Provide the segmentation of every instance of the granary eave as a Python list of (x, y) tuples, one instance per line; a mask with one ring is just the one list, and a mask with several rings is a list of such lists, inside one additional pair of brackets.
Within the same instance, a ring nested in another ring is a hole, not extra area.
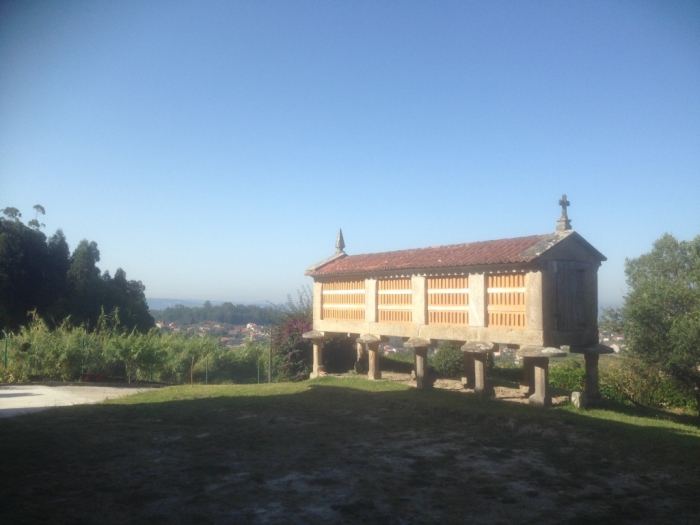
[(337, 252), (332, 256), (325, 259), (307, 268), (305, 275), (311, 275), (315, 272), (319, 270), (323, 267), (337, 260), (349, 256), (343, 252)]
[(537, 259), (555, 246), (565, 241), (570, 242), (575, 242), (579, 244), (595, 258), (602, 262), (608, 260), (605, 256), (595, 248), (579, 234), (571, 229), (564, 231), (558, 231), (522, 252), (520, 256)]
[(313, 277), (316, 282), (334, 281), (341, 275), (344, 279), (353, 280), (371, 278), (377, 279), (396, 278), (407, 278), (418, 275), (428, 277), (468, 276), (469, 274), (494, 273), (509, 273), (527, 271), (537, 271), (540, 267), (538, 261), (532, 261), (462, 266), (424, 267), (415, 267), (380, 269), (315, 274), (307, 273), (305, 275)]
[(605, 256), (595, 248), (579, 234), (572, 231), (571, 238), (577, 241), (593, 255), (597, 258), (602, 262), (607, 261), (607, 257)]

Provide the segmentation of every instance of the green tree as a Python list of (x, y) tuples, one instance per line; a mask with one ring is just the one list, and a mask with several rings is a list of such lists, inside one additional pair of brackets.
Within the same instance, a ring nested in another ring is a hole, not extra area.
[(45, 235), (40, 231), (27, 227), (16, 218), (16, 214), (7, 212), (7, 207), (4, 213), (11, 218), (0, 220), (0, 324), (13, 329), (28, 322), (27, 312), (37, 309), (42, 313), (52, 299), (48, 293), (46, 268), (49, 262), (49, 257)]
[(38, 216), (40, 213), (45, 216), (45, 210), (43, 206), (38, 204), (33, 207), (35, 211), (35, 218), (29, 221), (27, 225), (31, 228), (39, 230), (41, 227), (45, 227), (45, 224), (38, 222)]
[(13, 207), (7, 207), (3, 209), (3, 213), (8, 219), (12, 220), (19, 221), (19, 219), (22, 215), (18, 209)]
[(48, 239), (39, 229), (44, 226), (35, 219), (46, 212), (41, 205), (34, 205), (37, 217), (27, 225), (20, 222), (21, 213), (16, 208), (8, 207), (1, 211), (6, 218), (0, 217), (0, 326), (14, 330), (29, 323), (28, 312), (34, 312), (54, 327), (60, 326), (67, 317), (73, 326), (86, 325), (90, 330), (94, 328), (102, 310), (110, 312), (118, 308), (122, 317), (122, 326), (126, 329), (147, 333), (155, 324), (149, 312), (145, 297), (145, 288), (140, 281), (127, 281), (125, 272), (119, 268), (113, 280), (107, 271), (103, 276), (97, 265), (101, 257), (96, 243), (82, 240), (71, 255), (65, 236), (60, 229)]
[(619, 333), (623, 331), (623, 321), (621, 312), (619, 308), (603, 308), (598, 324), (601, 331)]
[(87, 280), (94, 277), (99, 277), (100, 271), (96, 264), (100, 259), (100, 253), (96, 241), (89, 242), (84, 238), (75, 249), (71, 258), (71, 265), (68, 274), (70, 279), (77, 283)]
[(700, 236), (696, 236), (692, 241), (678, 241), (671, 234), (666, 234), (654, 243), (652, 251), (637, 258), (626, 260), (626, 272), (629, 291), (621, 311), (624, 330), (630, 350), (645, 362), (659, 367), (663, 371), (694, 390), (700, 417)]

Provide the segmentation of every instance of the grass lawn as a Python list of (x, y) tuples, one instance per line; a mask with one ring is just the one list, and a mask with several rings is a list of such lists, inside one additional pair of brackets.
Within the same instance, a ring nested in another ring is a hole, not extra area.
[(365, 379), (327, 377), (296, 384), (172, 387), (94, 405), (67, 407), (0, 420), (0, 523), (170, 523), (417, 523), (697, 523), (700, 515), (700, 429), (691, 417), (671, 416), (615, 405), (603, 410), (579, 411), (569, 406), (543, 410), (520, 404), (481, 399), (476, 395), (436, 390), (420, 391), (389, 381), (370, 382)]

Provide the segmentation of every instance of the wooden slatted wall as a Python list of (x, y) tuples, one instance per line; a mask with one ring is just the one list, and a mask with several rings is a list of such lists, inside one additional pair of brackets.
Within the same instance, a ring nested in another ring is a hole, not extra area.
[(365, 319), (365, 280), (360, 281), (348, 281), (325, 283), (322, 284), (322, 319), (339, 320), (361, 321)]
[(525, 273), (518, 274), (488, 275), (487, 298), (488, 327), (518, 329), (525, 329)]
[(377, 292), (378, 322), (403, 323), (408, 323), (412, 322), (412, 290), (411, 279), (386, 279), (377, 281)]
[(442, 277), (438, 278), (427, 278), (428, 308), (428, 324), (439, 325), (468, 325), (469, 320), (468, 315), (469, 304), (468, 277)]
[(586, 264), (573, 261), (558, 261), (556, 277), (557, 289), (557, 326), (560, 331), (584, 330), (587, 326), (585, 306), (585, 278)]

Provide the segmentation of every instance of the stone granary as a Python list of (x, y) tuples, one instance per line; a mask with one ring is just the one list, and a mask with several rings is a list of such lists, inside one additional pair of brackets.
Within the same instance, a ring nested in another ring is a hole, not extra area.
[(590, 404), (599, 400), (597, 367), (599, 354), (612, 351), (598, 343), (597, 270), (605, 257), (572, 228), (566, 209), (569, 203), (564, 195), (561, 200), (562, 214), (554, 233), (515, 238), (359, 255), (347, 255), (341, 231), (338, 236), (334, 255), (310, 267), (305, 274), (313, 278), (313, 331), (303, 335), (313, 341), (313, 377), (323, 372), (322, 347), (324, 339), (340, 336), (350, 337), (369, 352), (369, 379), (381, 379), (378, 354), (379, 343), (391, 336), (404, 338), (404, 346), (414, 349), (417, 387), (431, 385), (427, 375), (427, 349), (441, 340), (460, 341), (465, 363), (464, 384), (482, 394), (490, 391), (485, 371), (486, 356), (503, 344), (517, 349), (525, 364), (522, 385), (530, 395), (530, 404), (545, 406), (551, 404), (547, 382), (549, 357), (566, 355), (560, 348), (567, 345), (571, 352), (583, 353), (586, 361), (586, 398)]

